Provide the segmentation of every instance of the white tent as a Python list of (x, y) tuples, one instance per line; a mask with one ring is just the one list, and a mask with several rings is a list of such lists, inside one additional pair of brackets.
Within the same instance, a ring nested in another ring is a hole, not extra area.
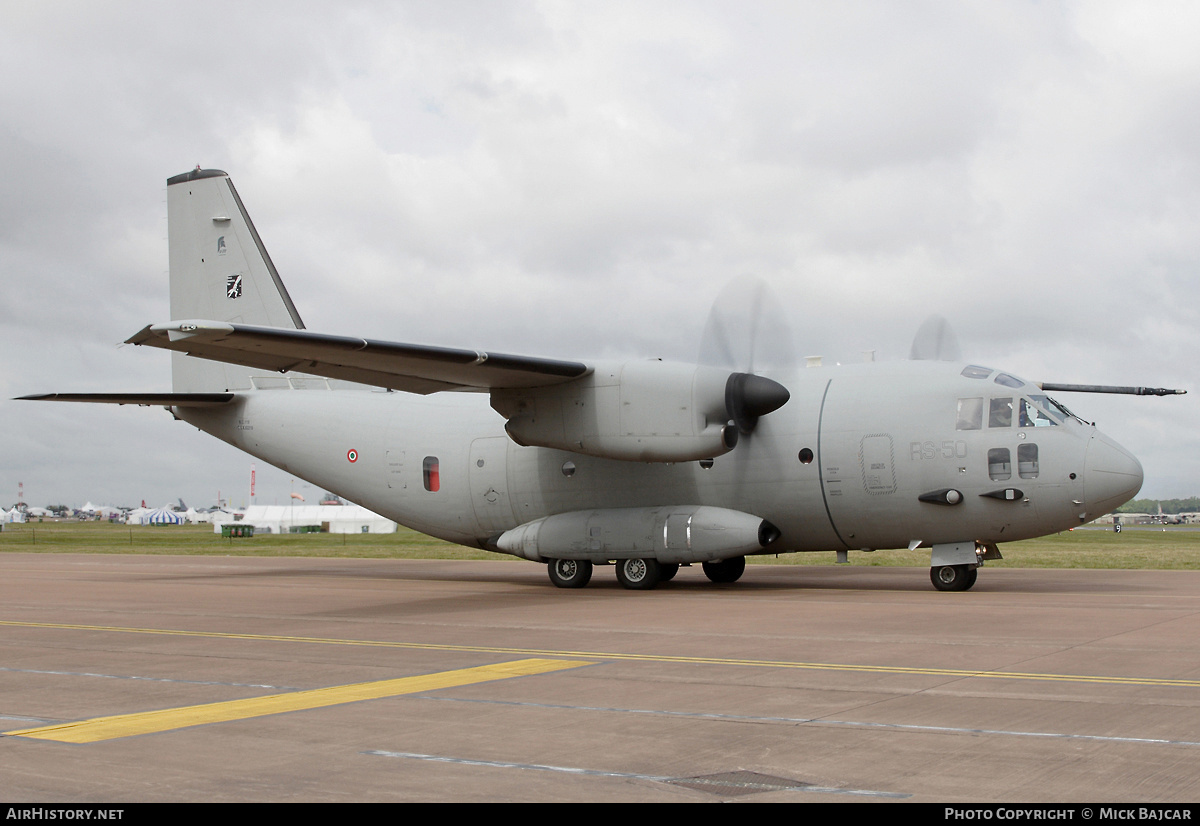
[(89, 501), (83, 507), (79, 509), (79, 513), (86, 513), (90, 515), (96, 515), (107, 518), (121, 515), (121, 509), (112, 506), (104, 505), (96, 506)]
[(188, 524), (219, 524), (234, 521), (236, 517), (235, 512), (219, 509), (214, 509), (210, 511), (197, 511), (190, 506), (183, 515)]
[[(329, 533), (395, 533), (396, 523), (357, 505), (330, 506), (310, 505), (257, 506), (248, 507), (240, 523), (254, 525), (257, 532), (288, 533), (292, 526), (321, 526), (328, 524)], [(220, 533), (221, 525), (214, 526), (214, 532)]]
[(160, 508), (152, 510), (147, 510), (139, 514), (135, 517), (132, 512), (126, 524), (140, 524), (144, 525), (153, 524), (183, 524), (184, 520), (181, 515), (166, 508)]

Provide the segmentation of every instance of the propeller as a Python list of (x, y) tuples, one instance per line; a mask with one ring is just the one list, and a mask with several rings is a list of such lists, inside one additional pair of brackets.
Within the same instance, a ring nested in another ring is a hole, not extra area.
[(733, 370), (725, 384), (725, 411), (727, 420), (737, 425), (739, 435), (750, 436), (761, 417), (779, 410), (792, 397), (783, 384), (757, 374), (756, 370), (786, 370), (796, 362), (791, 333), (779, 301), (764, 281), (753, 276), (743, 276), (728, 283), (715, 300), (700, 340), (700, 364)]
[[(787, 403), (791, 394), (784, 385), (757, 372), (765, 369), (791, 375), (796, 359), (790, 328), (779, 301), (767, 285), (757, 277), (742, 277), (731, 282), (718, 296), (711, 310), (702, 336), (699, 360), (701, 364), (733, 370), (725, 384), (726, 419), (734, 425), (725, 428), (736, 448), (731, 452), (730, 507), (743, 508), (749, 504), (746, 488), (748, 483), (773, 483), (782, 476), (784, 459), (778, 444), (753, 437), (759, 420)], [(769, 523), (763, 523), (769, 531), (767, 543), (779, 538), (779, 529)]]
[(733, 370), (726, 383), (725, 400), (727, 420), (736, 424), (738, 433), (748, 435), (753, 432), (760, 418), (782, 407), (791, 398), (788, 389), (778, 382), (756, 373), (755, 369), (788, 369), (796, 362), (790, 330), (780, 304), (764, 281), (758, 278), (746, 276), (733, 281), (723, 289), (714, 303), (701, 338), (699, 363)]
[(926, 319), (915, 335), (909, 355), (910, 360), (932, 360), (957, 362), (962, 360), (961, 350), (956, 336), (946, 319), (936, 314)]
[(700, 363), (752, 372), (756, 369), (787, 369), (793, 367), (796, 361), (789, 323), (773, 290), (760, 277), (744, 276), (732, 280), (715, 299), (701, 339)]

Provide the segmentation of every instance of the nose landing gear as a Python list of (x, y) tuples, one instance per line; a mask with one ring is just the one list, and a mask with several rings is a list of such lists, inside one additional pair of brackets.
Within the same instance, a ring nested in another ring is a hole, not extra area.
[(961, 564), (959, 565), (944, 565), (930, 568), (931, 581), (935, 588), (941, 591), (964, 591), (969, 589), (975, 584), (977, 577), (977, 565)]
[[(996, 543), (979, 541), (966, 541), (962, 542), (933, 544), (930, 563), (930, 576), (933, 586), (939, 591), (966, 591), (976, 583), (978, 568), (984, 564), (985, 560), (996, 560), (1003, 559)], [(916, 543), (909, 548), (916, 548)]]

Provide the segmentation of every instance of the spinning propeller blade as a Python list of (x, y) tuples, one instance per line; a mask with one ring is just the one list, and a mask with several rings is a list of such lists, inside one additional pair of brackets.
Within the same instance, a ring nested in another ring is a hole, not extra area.
[(961, 350), (956, 336), (949, 324), (943, 317), (935, 315), (929, 317), (918, 330), (914, 338), (909, 356), (910, 360), (932, 360), (957, 362), (962, 360)]
[(739, 432), (744, 435), (752, 433), (759, 418), (781, 408), (790, 398), (790, 392), (779, 382), (756, 373), (755, 368), (790, 368), (795, 362), (794, 350), (787, 322), (768, 286), (760, 278), (742, 277), (733, 281), (723, 290), (714, 303), (701, 340), (699, 363), (729, 368), (733, 370), (726, 384), (725, 401), (728, 419), (736, 424)]

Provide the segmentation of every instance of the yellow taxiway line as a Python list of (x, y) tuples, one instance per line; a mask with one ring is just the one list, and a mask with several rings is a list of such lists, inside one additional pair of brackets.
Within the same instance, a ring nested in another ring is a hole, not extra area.
[(80, 744), (217, 723), (383, 698), (562, 670), (590, 664), (586, 662), (543, 659), (528, 659), (510, 662), (402, 678), (278, 694), (238, 700), (112, 716), (5, 732), (5, 735)]
[(980, 670), (843, 663), (785, 661), (588, 651), (552, 650), (510, 647), (291, 636), (109, 626), (10, 621), (0, 621), (0, 627), (18, 627), (157, 635), (249, 641), (267, 641), (325, 645), (358, 646), (415, 650), (469, 652), (534, 657), (577, 657), (592, 660), (653, 662), (854, 672), (992, 679), (1086, 683), (1108, 685), (1162, 686), (1200, 688), (1200, 680), (1106, 675), (1064, 674), (994, 670)]

